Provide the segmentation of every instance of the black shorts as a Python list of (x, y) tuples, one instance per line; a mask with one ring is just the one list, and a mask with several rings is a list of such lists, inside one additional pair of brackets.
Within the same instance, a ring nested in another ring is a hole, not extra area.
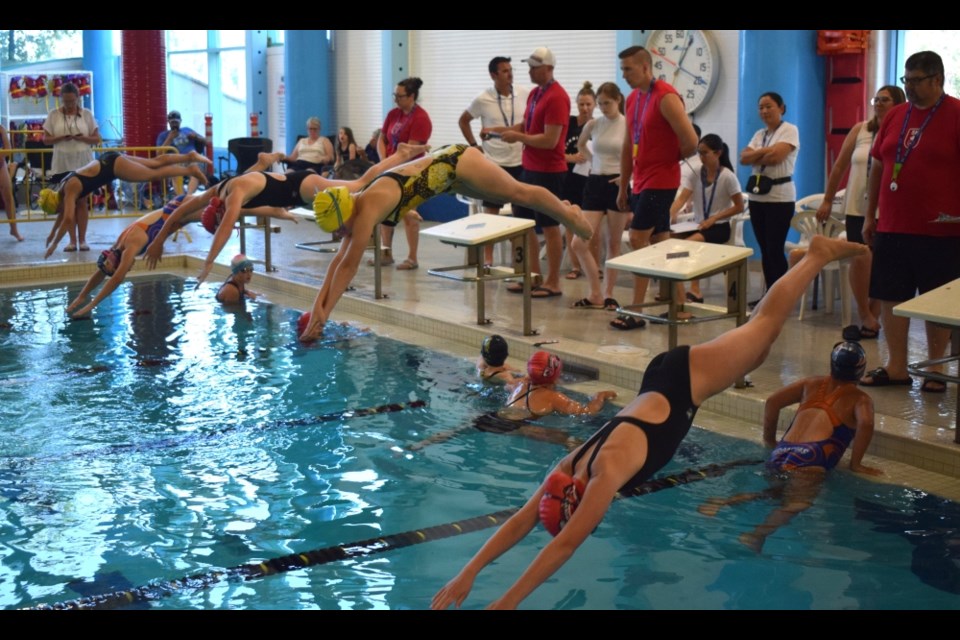
[[(564, 181), (567, 176), (566, 172), (542, 172), (523, 169), (521, 174), (520, 181), (529, 184), (543, 187), (559, 198), (562, 193)], [(512, 207), (514, 216), (523, 219), (535, 220), (538, 227), (557, 227), (560, 223), (551, 217), (529, 208), (514, 203)]]
[(599, 211), (605, 213), (609, 211), (619, 211), (617, 204), (619, 185), (609, 182), (618, 177), (618, 173), (613, 175), (590, 175), (587, 179), (583, 197), (582, 210), (587, 211)]
[(667, 233), (670, 229), (670, 208), (675, 198), (677, 189), (646, 189), (638, 194), (634, 194), (631, 201), (634, 216), (630, 226), (631, 229), (644, 231), (652, 229), (654, 234)]
[(561, 199), (568, 200), (571, 204), (575, 204), (581, 207), (583, 200), (585, 187), (587, 182), (587, 176), (576, 173), (569, 169), (565, 179), (563, 193)]
[(865, 218), (862, 216), (857, 216), (845, 215), (845, 226), (847, 241), (856, 242), (861, 244), (865, 244), (862, 232)]
[(731, 233), (731, 227), (729, 222), (723, 222), (719, 223), (715, 223), (709, 228), (699, 232), (704, 236), (705, 242), (713, 244), (725, 244), (729, 241)]
[[(522, 165), (508, 167), (500, 166), (513, 178), (519, 181), (522, 171)], [(505, 203), (497, 203), (484, 200), (482, 203), (482, 207), (486, 209), (494, 209), (498, 211)]]
[(960, 237), (944, 237), (891, 233), (876, 233), (873, 246), (873, 257), (869, 295), (873, 298), (889, 302), (899, 302), (912, 299), (918, 291), (923, 294), (960, 277)]

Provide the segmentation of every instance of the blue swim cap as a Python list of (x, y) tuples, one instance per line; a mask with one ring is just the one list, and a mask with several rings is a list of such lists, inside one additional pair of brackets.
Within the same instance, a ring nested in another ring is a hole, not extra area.
[(864, 375), (866, 364), (866, 353), (858, 342), (846, 341), (835, 344), (831, 354), (831, 376), (837, 380), (857, 381)]

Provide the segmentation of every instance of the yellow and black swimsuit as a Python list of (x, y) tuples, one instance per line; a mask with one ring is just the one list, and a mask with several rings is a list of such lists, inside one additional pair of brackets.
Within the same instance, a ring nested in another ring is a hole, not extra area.
[(433, 161), (419, 173), (407, 176), (388, 171), (375, 178), (373, 182), (384, 177), (393, 178), (401, 188), (401, 196), (397, 205), (381, 223), (390, 226), (395, 226), (406, 213), (433, 197), (448, 192), (456, 180), (456, 169), (460, 157), (468, 147), (462, 143), (443, 147), (432, 153)]

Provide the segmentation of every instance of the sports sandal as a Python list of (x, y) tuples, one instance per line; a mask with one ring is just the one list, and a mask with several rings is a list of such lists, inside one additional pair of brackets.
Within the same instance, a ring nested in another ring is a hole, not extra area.
[(588, 298), (582, 298), (574, 303), (571, 307), (572, 308), (596, 309), (599, 310), (606, 308), (603, 304), (595, 304), (591, 302)]

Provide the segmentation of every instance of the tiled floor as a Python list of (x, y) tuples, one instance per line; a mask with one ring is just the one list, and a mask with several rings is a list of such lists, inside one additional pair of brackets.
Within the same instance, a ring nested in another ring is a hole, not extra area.
[[(373, 296), (373, 268), (362, 266), (350, 291), (335, 311), (334, 319), (358, 319), (380, 332), (474, 359), (482, 336), (495, 331), (507, 337), (516, 366), (521, 366), (538, 341), (559, 340), (550, 346), (569, 362), (598, 369), (600, 380), (584, 388), (619, 386), (622, 398), (634, 394), (647, 362), (667, 346), (667, 327), (652, 326), (629, 332), (616, 331), (606, 324), (614, 315), (607, 311), (570, 309), (570, 305), (586, 293), (585, 280), (563, 281), (564, 296), (533, 301), (533, 324), (538, 336), (522, 337), (521, 297), (507, 292), (504, 282), (486, 284), (487, 315), (492, 325), (476, 325), (476, 286), (430, 276), (426, 269), (463, 263), (464, 252), (424, 236), (420, 242), (420, 270), (401, 272), (389, 267), (383, 269), (383, 288), (388, 297), (378, 301)], [(958, 390), (953, 386), (943, 395), (922, 394), (918, 383), (911, 389), (896, 387), (870, 390), (877, 410), (877, 433), (870, 448), (871, 462), (886, 470), (884, 480), (898, 482), (960, 500), (960, 445), (953, 444)], [(796, 317), (788, 322), (765, 364), (750, 376), (753, 387), (731, 390), (711, 400), (698, 415), (698, 425), (749, 438), (759, 438), (762, 401), (772, 391), (804, 375), (827, 372), (829, 351), (840, 338), (839, 316), (809, 309), (802, 323)], [(51, 274), (36, 266), (43, 262), (44, 240), (51, 227), (48, 221), (20, 224), (20, 231), (28, 240), (18, 244), (0, 226), (0, 287), (44, 277), (54, 281), (86, 279), (99, 252), (108, 247), (131, 219), (92, 220), (88, 236), (91, 252), (58, 253), (45, 263), (65, 265)], [(282, 222), (280, 233), (272, 235), (272, 256), (278, 280), (264, 281), (259, 264), (253, 287), (270, 291), (270, 299), (306, 309), (333, 255), (296, 249), (295, 243), (326, 238), (315, 225)], [(732, 319), (680, 327), (680, 343), (707, 340), (734, 326)], [(168, 245), (167, 251), (204, 257), (210, 236), (196, 225), (190, 227), (191, 242), (182, 238)], [(922, 324), (913, 322), (910, 335), (911, 361), (925, 358), (925, 337)], [(718, 277), (702, 282), (707, 302), (722, 303), (723, 281)], [(247, 253), (254, 258), (264, 257), (263, 233), (247, 232)], [(866, 341), (869, 367), (881, 364), (884, 347), (882, 341)], [(630, 302), (629, 278), (620, 276), (615, 297), (624, 303)], [(236, 235), (219, 257), (224, 264), (239, 248)], [(760, 274), (752, 272), (749, 300), (760, 294)], [(395, 235), (400, 260), (407, 254), (402, 232)], [(185, 265), (184, 259), (169, 259), (166, 268)], [(196, 263), (181, 273), (192, 274), (199, 270)]]

